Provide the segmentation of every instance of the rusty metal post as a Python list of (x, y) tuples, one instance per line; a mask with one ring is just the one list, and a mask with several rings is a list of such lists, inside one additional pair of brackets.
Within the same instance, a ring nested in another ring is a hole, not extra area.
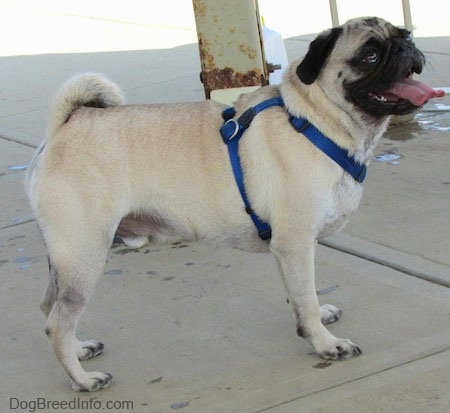
[(241, 93), (252, 90), (268, 83), (268, 74), (262, 44), (261, 28), (257, 0), (193, 0), (197, 31), (202, 72), (201, 79), (204, 85), (206, 97), (221, 101), (229, 104)]

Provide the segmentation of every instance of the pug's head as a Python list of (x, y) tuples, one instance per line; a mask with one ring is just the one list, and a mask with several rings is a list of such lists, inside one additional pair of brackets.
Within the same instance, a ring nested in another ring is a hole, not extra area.
[(442, 95), (441, 91), (436, 91), (423, 83), (412, 79), (414, 73), (421, 73), (425, 62), (424, 55), (416, 48), (409, 31), (394, 26), (388, 22), (376, 17), (352, 19), (341, 26), (322, 33), (311, 44), (307, 54), (298, 66), (296, 72), (301, 82), (306, 85), (316, 82), (336, 105), (349, 110), (348, 105), (359, 111), (376, 118), (392, 115), (401, 115), (409, 113), (422, 105), (430, 98)]

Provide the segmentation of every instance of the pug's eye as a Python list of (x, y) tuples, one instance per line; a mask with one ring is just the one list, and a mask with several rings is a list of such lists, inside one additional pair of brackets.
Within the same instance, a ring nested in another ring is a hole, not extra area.
[(372, 50), (366, 54), (362, 61), (362, 63), (372, 65), (378, 63), (380, 56), (379, 52), (375, 50)]

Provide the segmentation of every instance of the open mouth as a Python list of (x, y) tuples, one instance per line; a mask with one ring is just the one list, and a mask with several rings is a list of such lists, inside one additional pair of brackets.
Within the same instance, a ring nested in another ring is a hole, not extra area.
[(371, 102), (376, 104), (390, 106), (399, 106), (399, 107), (411, 105), (414, 107), (419, 107), (426, 103), (429, 99), (444, 96), (445, 92), (442, 90), (435, 89), (424, 83), (417, 80), (412, 79), (412, 73), (409, 73), (404, 79), (395, 83), (386, 91), (374, 93), (369, 93), (368, 97)]
[(349, 85), (348, 90), (354, 102), (367, 113), (377, 116), (400, 115), (411, 113), (430, 99), (445, 96), (444, 90), (435, 89), (425, 83), (412, 79), (412, 71), (409, 71), (403, 79), (394, 83), (388, 88), (381, 91), (373, 92), (363, 92), (363, 87), (358, 87), (354, 88)]

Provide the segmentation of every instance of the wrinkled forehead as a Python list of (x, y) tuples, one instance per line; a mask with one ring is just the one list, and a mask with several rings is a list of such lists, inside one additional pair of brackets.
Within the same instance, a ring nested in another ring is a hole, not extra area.
[(336, 44), (331, 57), (332, 60), (347, 61), (355, 56), (359, 50), (368, 45), (379, 45), (388, 44), (397, 39), (405, 39), (409, 37), (410, 33), (406, 29), (399, 28), (380, 18), (376, 17), (369, 17), (365, 18), (359, 18), (350, 20), (342, 26), (342, 32)]
[(362, 43), (370, 38), (377, 38), (381, 40), (388, 40), (396, 38), (407, 38), (410, 34), (407, 30), (397, 27), (382, 19), (377, 17), (367, 17), (365, 18), (359, 18), (350, 20), (343, 25), (344, 34), (350, 38), (359, 39)]

